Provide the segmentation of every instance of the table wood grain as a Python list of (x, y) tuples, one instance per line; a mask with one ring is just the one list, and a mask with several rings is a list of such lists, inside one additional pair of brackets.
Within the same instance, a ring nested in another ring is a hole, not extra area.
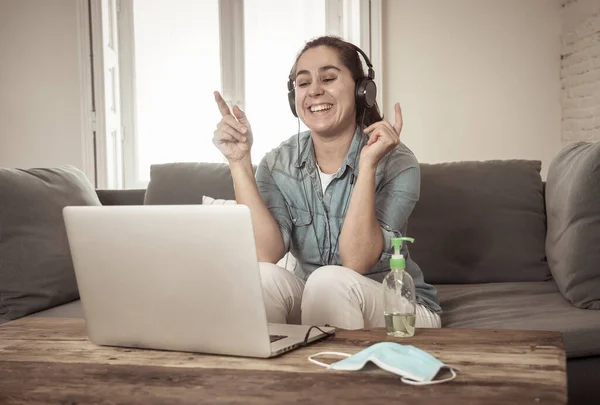
[[(25, 318), (0, 325), (0, 404), (164, 404), (220, 404), (233, 403), (264, 404), (301, 403), (382, 404), (396, 403), (417, 404), (459, 403), (464, 404), (567, 404), (566, 362), (561, 333), (556, 332), (534, 331), (450, 329), (417, 329), (415, 337), (400, 339), (387, 336), (383, 329), (350, 331), (338, 330), (335, 336), (271, 359), (259, 359), (180, 352), (97, 346), (88, 340), (83, 319), (62, 318)], [(364, 371), (348, 372), (327, 370), (308, 362), (307, 357), (320, 351), (355, 353), (379, 341), (393, 341), (413, 345), (430, 353), (442, 361), (459, 369), (457, 379), (447, 383), (421, 387), (403, 384), (399, 377), (373, 366)]]

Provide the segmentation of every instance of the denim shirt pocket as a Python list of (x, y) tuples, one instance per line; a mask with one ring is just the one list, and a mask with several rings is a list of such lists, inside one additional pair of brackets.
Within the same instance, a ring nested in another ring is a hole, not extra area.
[(313, 232), (312, 222), (313, 220), (312, 213), (293, 207), (289, 207), (293, 227), (292, 234), (292, 245), (295, 249), (299, 250), (303, 250), (309, 232)]

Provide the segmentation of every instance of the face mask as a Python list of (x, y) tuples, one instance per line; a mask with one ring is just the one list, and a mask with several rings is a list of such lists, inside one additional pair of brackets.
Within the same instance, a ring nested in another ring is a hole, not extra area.
[[(456, 377), (456, 369), (446, 365), (428, 353), (410, 345), (403, 345), (391, 342), (379, 342), (353, 355), (335, 352), (321, 352), (307, 358), (310, 362), (333, 370), (356, 371), (361, 369), (370, 361), (386, 371), (399, 375), (404, 383), (415, 385), (424, 385), (435, 384), (450, 381)], [(313, 359), (321, 355), (339, 355), (347, 358), (331, 364), (326, 364)], [(451, 372), (452, 376), (441, 380), (433, 380), (442, 368), (446, 368)]]

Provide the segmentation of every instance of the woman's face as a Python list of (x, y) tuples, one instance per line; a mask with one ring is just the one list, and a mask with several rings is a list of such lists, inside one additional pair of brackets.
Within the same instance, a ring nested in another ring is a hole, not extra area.
[(297, 113), (307, 127), (316, 134), (327, 136), (336, 135), (355, 123), (355, 83), (349, 69), (342, 64), (336, 51), (326, 46), (319, 46), (305, 51), (298, 60), (295, 79), (296, 83), (295, 97)]

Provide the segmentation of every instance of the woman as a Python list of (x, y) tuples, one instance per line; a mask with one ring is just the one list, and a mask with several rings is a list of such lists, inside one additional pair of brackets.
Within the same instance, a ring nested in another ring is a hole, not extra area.
[[(231, 112), (217, 91), (214, 95), (222, 116), (212, 141), (229, 161), (237, 202), (250, 208), (254, 230), (268, 321), (278, 323), (326, 324), (345, 329), (384, 327), (382, 279), (388, 272), (392, 238), (405, 234), (409, 216), (419, 196), (420, 182), (419, 165), (411, 151), (400, 142), (402, 119), (399, 103), (395, 104), (395, 121), (394, 125), (381, 118), (376, 103), (368, 108), (356, 93), (356, 82), (366, 78), (356, 47), (338, 38), (325, 36), (308, 42), (296, 58), (290, 77), (290, 107), (310, 130), (292, 137), (267, 154), (261, 161), (254, 176), (250, 153), (253, 137), (251, 127), (245, 114), (235, 105)], [(423, 274), (404, 246), (403, 253), (407, 259), (407, 270), (415, 280), (417, 303), (416, 327), (441, 327), (440, 311), (435, 288), (424, 282)], [(290, 250), (300, 264), (293, 273), (275, 265)]]

